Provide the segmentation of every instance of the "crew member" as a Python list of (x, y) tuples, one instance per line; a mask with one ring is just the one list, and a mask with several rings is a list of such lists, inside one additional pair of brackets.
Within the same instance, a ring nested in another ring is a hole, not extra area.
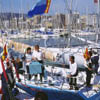
[[(35, 45), (34, 50), (32, 56), (32, 60), (40, 62), (42, 64), (43, 64), (43, 54), (39, 49), (39, 45)], [(42, 78), (44, 75), (44, 67), (42, 66), (42, 73), (40, 75), (40, 80), (42, 83)], [(37, 80), (37, 75), (35, 75), (35, 79)]]
[(25, 58), (26, 65), (26, 69), (28, 74), (28, 78), (30, 81), (31, 77), (29, 70), (29, 66), (32, 60), (32, 56), (31, 49), (29, 46), (26, 51)]
[(8, 91), (12, 91), (12, 90), (14, 87), (15, 79), (14, 81), (14, 76), (12, 70), (12, 66), (8, 63), (10, 62), (7, 62), (7, 66), (6, 73), (8, 78), (8, 82), (7, 84), (6, 80), (4, 76), (4, 74), (3, 72), (1, 76), (2, 86), (2, 91), (4, 99), (5, 100), (10, 100), (10, 92)]
[(74, 56), (70, 56), (69, 60), (70, 60), (69, 66), (70, 70), (69, 68), (69, 75), (68, 73), (67, 78), (69, 78), (69, 82), (70, 88), (71, 89), (75, 88), (77, 90), (78, 89), (76, 81), (77, 81), (76, 78), (73, 77), (76, 77), (78, 74), (78, 70), (77, 65), (75, 61), (75, 57)]
[(86, 73), (86, 86), (89, 87), (91, 86), (90, 82), (91, 84), (91, 79), (93, 70), (92, 65), (93, 65), (91, 61), (92, 52), (90, 50), (88, 53), (88, 56), (85, 60)]
[(91, 61), (94, 66), (94, 70), (96, 74), (98, 74), (99, 62), (99, 54), (98, 56), (97, 52), (93, 51), (93, 56), (91, 57)]
[(12, 58), (12, 62), (15, 68), (16, 76), (18, 80), (19, 83), (21, 80), (19, 77), (19, 73), (18, 69), (19, 65), (18, 67), (17, 64), (15, 63), (17, 63), (15, 59), (14, 58), (13, 56)]

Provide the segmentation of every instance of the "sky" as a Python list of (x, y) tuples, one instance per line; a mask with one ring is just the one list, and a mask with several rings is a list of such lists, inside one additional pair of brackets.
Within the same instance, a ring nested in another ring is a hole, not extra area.
[[(22, 12), (27, 13), (30, 9), (34, 7), (34, 6), (38, 0), (0, 0), (0, 12), (16, 12), (18, 13)], [(73, 0), (73, 4), (72, 2), (73, 6), (72, 7), (73, 11), (77, 11), (81, 13), (81, 14), (94, 13), (96, 12), (96, 5), (94, 4), (94, 0)], [(70, 3), (71, 0), (51, 0), (51, 4), (49, 12), (49, 14), (63, 13), (67, 13), (69, 7), (68, 7)]]

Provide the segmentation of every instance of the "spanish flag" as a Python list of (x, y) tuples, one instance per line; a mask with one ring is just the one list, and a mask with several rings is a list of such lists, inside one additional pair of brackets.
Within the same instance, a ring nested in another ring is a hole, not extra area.
[(7, 45), (5, 44), (3, 49), (2, 60), (6, 60), (4, 59), (6, 58), (8, 54)]
[(84, 54), (84, 58), (87, 59), (89, 58), (89, 54), (88, 49), (87, 47)]
[(52, 0), (47, 0), (47, 4), (46, 8), (45, 13), (48, 13), (50, 7), (51, 1)]
[(28, 17), (32, 17), (36, 15), (41, 15), (45, 13), (48, 13), (50, 7), (51, 1), (52, 0), (40, 0), (36, 3), (35, 7), (31, 8), (33, 9), (28, 12)]
[(3, 62), (6, 58), (8, 54), (7, 45), (5, 43), (3, 50), (2, 57), (0, 59), (0, 73), (1, 75), (3, 71), (5, 74), (5, 68)]

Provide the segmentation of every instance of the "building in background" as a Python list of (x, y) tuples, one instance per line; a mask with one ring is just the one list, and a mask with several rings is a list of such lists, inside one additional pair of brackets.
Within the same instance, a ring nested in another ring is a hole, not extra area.
[(33, 29), (40, 29), (41, 27), (45, 27), (46, 29), (50, 28), (51, 29), (69, 29), (69, 24), (71, 29), (76, 31), (77, 30), (86, 30), (91, 31), (95, 30), (95, 29), (97, 26), (97, 15), (95, 14), (81, 15), (77, 12), (73, 12), (75, 13), (71, 14), (71, 18), (70, 20), (70, 15), (68, 14), (57, 14), (50, 16), (49, 14), (48, 16), (44, 15), (40, 16), (40, 15), (35, 16), (31, 18), (28, 18), (27, 15), (23, 14), (24, 15), (14, 14), (2, 14), (2, 17), (0, 14), (0, 29), (11, 29), (16, 30), (16, 29), (20, 30)]

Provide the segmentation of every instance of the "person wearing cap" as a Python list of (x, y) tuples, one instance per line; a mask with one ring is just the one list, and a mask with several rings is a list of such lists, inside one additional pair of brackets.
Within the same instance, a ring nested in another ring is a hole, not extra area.
[[(76, 78), (75, 78), (75, 81), (73, 77), (76, 77), (78, 75), (78, 68), (76, 62), (75, 62), (75, 57), (72, 55), (69, 58), (70, 63), (69, 63), (69, 67), (70, 69), (69, 69), (69, 74), (67, 75), (67, 78), (69, 78), (69, 85), (70, 85), (70, 89), (76, 88), (75, 89), (78, 89), (78, 87), (77, 87)], [(74, 81), (74, 82), (73, 82)]]

